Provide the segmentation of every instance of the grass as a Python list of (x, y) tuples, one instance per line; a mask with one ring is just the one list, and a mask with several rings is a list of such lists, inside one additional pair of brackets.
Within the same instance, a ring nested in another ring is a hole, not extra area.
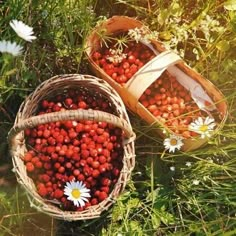
[[(24, 55), (14, 58), (0, 56), (1, 73), (0, 78), (0, 214), (0, 235), (67, 235), (197, 235), (236, 235), (236, 199), (235, 195), (236, 181), (236, 141), (236, 103), (235, 78), (236, 66), (236, 2), (219, 0), (182, 0), (165, 1), (155, 0), (102, 0), (65, 0), (34, 1), (22, 0), (0, 1), (0, 31), (1, 39), (16, 41), (24, 46)], [(56, 74), (69, 73), (91, 73), (84, 55), (84, 45), (86, 37), (97, 22), (113, 15), (126, 15), (136, 17), (143, 21), (153, 30), (157, 30), (159, 39), (182, 56), (188, 64), (201, 73), (218, 87), (226, 96), (229, 107), (229, 116), (225, 125), (214, 138), (209, 141), (208, 145), (195, 151), (186, 153), (178, 152), (171, 154), (164, 152), (162, 141), (151, 129), (136, 116), (129, 112), (132, 124), (137, 135), (136, 148), (136, 166), (129, 183), (125, 191), (111, 209), (106, 212), (98, 219), (88, 221), (70, 222), (63, 222), (55, 220), (31, 208), (25, 193), (16, 182), (6, 140), (7, 133), (13, 124), (19, 105), (30, 92), (43, 81)], [(20, 41), (9, 26), (9, 21), (15, 18), (33, 26), (37, 40), (31, 43)], [(186, 166), (186, 162), (190, 162), (192, 166)], [(174, 171), (170, 171), (170, 167), (175, 167)]]

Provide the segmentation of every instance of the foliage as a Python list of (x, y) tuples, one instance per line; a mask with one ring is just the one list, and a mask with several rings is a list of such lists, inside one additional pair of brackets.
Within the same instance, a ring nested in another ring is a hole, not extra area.
[[(24, 47), (24, 53), (18, 57), (12, 57), (0, 54), (0, 186), (0, 235), (28, 235), (33, 232), (39, 235), (172, 235), (236, 235), (236, 200), (235, 196), (236, 180), (236, 163), (235, 159), (236, 149), (235, 91), (236, 53), (236, 0), (207, 0), (182, 0), (165, 1), (155, 0), (104, 0), (66, 0), (42, 1), (10, 0), (0, 2), (0, 31), (1, 39), (16, 41)], [(6, 135), (13, 123), (21, 101), (40, 83), (54, 75), (64, 73), (90, 73), (83, 53), (86, 36), (100, 19), (120, 14), (134, 16), (144, 21), (149, 28), (158, 32), (158, 38), (165, 43), (167, 47), (177, 51), (187, 62), (191, 66), (200, 72), (220, 89), (226, 96), (229, 107), (229, 115), (226, 125), (216, 136), (209, 141), (208, 145), (195, 151), (185, 153), (179, 152), (169, 154), (163, 151), (162, 140), (156, 135), (153, 126), (147, 126), (136, 116), (130, 113), (131, 120), (137, 136), (136, 147), (136, 166), (129, 185), (114, 205), (98, 219), (88, 221), (72, 222), (58, 222), (30, 208), (28, 201), (23, 191), (18, 186), (15, 181), (7, 145)], [(33, 27), (37, 40), (31, 43), (22, 42), (14, 33), (8, 23), (13, 19), (21, 20)], [(2, 168), (7, 166), (7, 170)]]

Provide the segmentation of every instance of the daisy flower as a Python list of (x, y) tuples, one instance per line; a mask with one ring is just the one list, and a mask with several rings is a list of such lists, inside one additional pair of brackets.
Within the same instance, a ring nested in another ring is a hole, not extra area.
[(90, 189), (86, 188), (85, 183), (84, 185), (82, 181), (76, 181), (72, 180), (71, 182), (67, 182), (65, 187), (64, 190), (64, 194), (69, 197), (67, 197), (68, 200), (73, 201), (73, 204), (78, 207), (81, 206), (82, 208), (85, 204), (85, 202), (88, 202), (88, 199), (86, 199), (91, 197), (90, 193)]
[(200, 181), (195, 179), (194, 181), (193, 179), (193, 184), (195, 185), (199, 185)]
[(165, 139), (164, 141), (164, 145), (167, 150), (169, 150), (169, 152), (175, 152), (175, 149), (181, 150), (180, 149), (183, 145), (183, 140), (182, 142), (183, 138), (182, 137), (174, 135), (169, 136), (171, 137)]
[(201, 138), (210, 137), (213, 130), (216, 125), (215, 120), (213, 118), (207, 117), (206, 116), (205, 120), (201, 117), (199, 117), (199, 118), (191, 123), (190, 122), (189, 129), (189, 130), (199, 134), (201, 135)]
[(15, 31), (18, 36), (25, 40), (30, 42), (35, 39), (36, 39), (36, 36), (32, 35), (34, 34), (33, 29), (33, 28), (25, 24), (21, 21), (16, 20), (12, 20), (10, 23), (10, 25), (14, 31)]
[(170, 169), (171, 171), (175, 171), (175, 167), (173, 166), (171, 166)]
[(189, 167), (192, 165), (191, 162), (186, 162), (186, 166)]
[(23, 47), (22, 47), (15, 42), (12, 43), (12, 42), (4, 40), (0, 41), (0, 52), (3, 53), (8, 53), (14, 55), (12, 56), (17, 56), (21, 54), (22, 52)]

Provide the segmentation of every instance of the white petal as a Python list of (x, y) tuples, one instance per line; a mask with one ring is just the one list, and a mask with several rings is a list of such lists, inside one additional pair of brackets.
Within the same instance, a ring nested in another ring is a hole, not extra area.
[(88, 198), (82, 197), (81, 196), (81, 200), (86, 201), (84, 202), (88, 202)]
[(88, 193), (81, 193), (81, 197), (90, 197), (92, 196)]
[(205, 125), (206, 123), (207, 125), (214, 122), (216, 121), (212, 118), (208, 117), (206, 117), (205, 121)]
[(77, 200), (73, 200), (73, 204), (78, 207), (79, 207), (79, 201)]
[(23, 49), (22, 47), (15, 42), (11, 43), (13, 42), (2, 40), (4, 41), (0, 41), (0, 52), (4, 53), (8, 53), (14, 55), (12, 56), (17, 56), (21, 54)]
[(78, 201), (81, 207), (82, 207), (86, 204), (85, 203), (83, 200), (79, 199), (78, 200)]
[(36, 39), (36, 36), (32, 35), (34, 34), (33, 29), (33, 28), (25, 24), (21, 21), (16, 20), (12, 20), (10, 23), (10, 25), (14, 31), (15, 31), (17, 35), (25, 40), (30, 42), (35, 39)]

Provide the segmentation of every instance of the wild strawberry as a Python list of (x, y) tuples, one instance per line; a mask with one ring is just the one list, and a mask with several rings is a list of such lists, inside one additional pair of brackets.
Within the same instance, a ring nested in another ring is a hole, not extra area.
[(105, 186), (104, 186), (100, 188), (102, 192), (103, 191), (106, 192), (108, 194), (110, 190), (109, 191), (109, 187)]
[(86, 109), (87, 108), (87, 104), (83, 101), (80, 101), (78, 104), (78, 108), (82, 109)]
[(95, 162), (92, 162), (92, 166), (95, 170), (96, 169), (100, 166), (100, 163), (97, 161), (93, 161)]
[(35, 163), (35, 167), (39, 169), (41, 169), (43, 165), (44, 164), (40, 161), (38, 161)]
[(120, 172), (121, 171), (117, 168), (114, 168), (112, 171), (113, 175), (117, 177), (118, 175), (119, 177)]
[(84, 181), (85, 180), (85, 176), (82, 174), (80, 174), (77, 176), (77, 180), (80, 181)]
[(49, 107), (49, 104), (47, 100), (43, 100), (41, 103), (42, 108), (45, 109)]
[(60, 173), (64, 173), (65, 171), (65, 167), (64, 166), (60, 166), (58, 169), (59, 174)]
[(92, 174), (93, 178), (97, 178), (100, 174), (99, 170), (96, 169), (92, 171)]
[(39, 187), (38, 190), (38, 192), (41, 197), (45, 197), (48, 193), (47, 188), (45, 187)]
[(57, 199), (61, 199), (59, 198), (63, 197), (64, 193), (62, 190), (58, 189), (57, 188), (54, 192), (54, 197)]
[(91, 205), (97, 205), (98, 203), (98, 199), (96, 198), (92, 198), (90, 201)]
[(103, 165), (100, 165), (98, 169), (100, 173), (104, 173), (107, 169), (105, 165), (106, 164), (101, 164)]
[(23, 158), (25, 162), (27, 162), (31, 161), (33, 157), (32, 153), (28, 152), (24, 155), (24, 158)]
[(26, 165), (26, 170), (29, 172), (33, 172), (35, 168), (34, 166), (31, 162), (27, 162)]
[(98, 198), (100, 202), (104, 200), (108, 197), (108, 194), (106, 192), (102, 191), (101, 191), (98, 196)]
[(101, 180), (100, 180), (102, 185), (105, 186), (110, 186), (111, 182), (112, 181), (108, 178), (105, 177), (101, 178)]
[(98, 159), (98, 161), (102, 164), (104, 164), (107, 160), (105, 156), (104, 155), (100, 155)]
[(79, 169), (74, 169), (73, 172), (74, 177), (75, 176), (79, 176), (80, 172)]

